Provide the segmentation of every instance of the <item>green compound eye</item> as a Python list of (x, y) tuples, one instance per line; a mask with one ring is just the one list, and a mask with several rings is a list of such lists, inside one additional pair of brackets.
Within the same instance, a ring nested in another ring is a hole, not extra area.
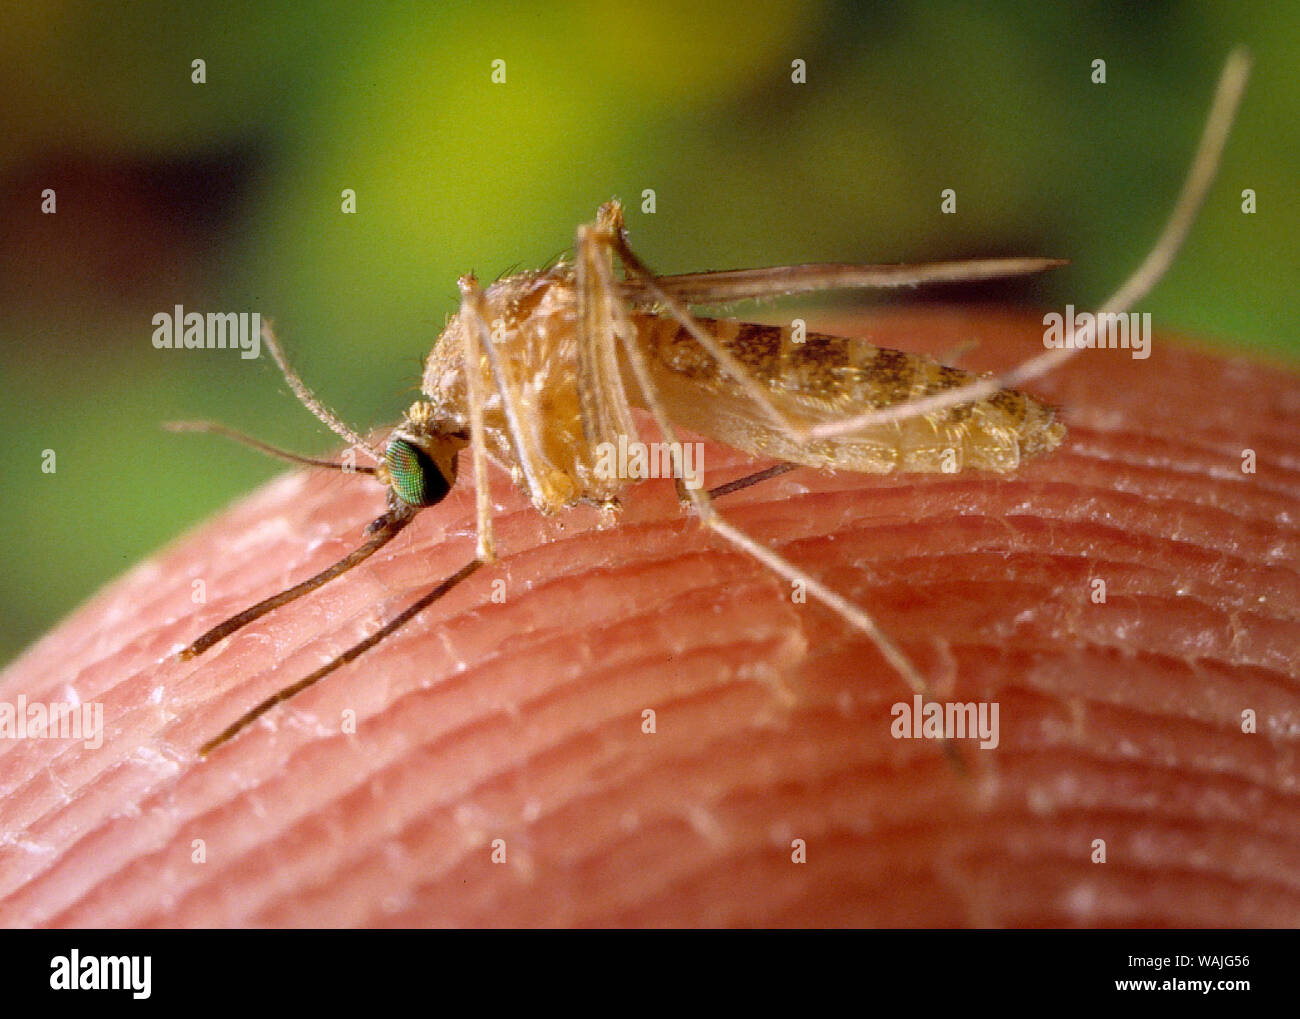
[(398, 439), (390, 442), (384, 454), (392, 488), (403, 501), (412, 506), (422, 507), (432, 505), (444, 498), (450, 489), (450, 484), (431, 459), (418, 447), (403, 439)]

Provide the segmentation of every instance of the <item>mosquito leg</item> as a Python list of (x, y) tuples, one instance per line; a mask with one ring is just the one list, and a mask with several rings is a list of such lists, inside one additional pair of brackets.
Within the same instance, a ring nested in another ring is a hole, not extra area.
[[(849, 624), (869, 637), (883, 656), (914, 692), (929, 698), (932, 691), (927, 680), (868, 613), (724, 519), (714, 507), (708, 493), (702, 490), (685, 488), (702, 524), (788, 581), (797, 584), (828, 607)], [(641, 390), (645, 404), (666, 442), (677, 443), (675, 430), (654, 383), (645, 357), (638, 344), (635, 328), (622, 304), (613, 297), (617, 293), (611, 273), (598, 279), (599, 284), (610, 296), (616, 329), (602, 337), (586, 337), (587, 342), (615, 343), (615, 337), (622, 342), (628, 362)], [(617, 243), (616, 237), (607, 232), (592, 231), (582, 236), (584, 243)], [(604, 265), (600, 260), (592, 260), (595, 266)]]
[[(743, 365), (712, 336), (707, 333), (683, 305), (657, 285), (654, 275), (632, 250), (626, 239), (621, 213), (614, 207), (607, 205), (600, 210), (600, 226), (630, 277), (634, 277), (700, 345), (744, 390), (753, 403), (763, 411), (781, 431), (798, 440), (807, 437), (807, 429), (791, 421), (785, 413), (772, 402), (763, 388), (745, 369)], [(609, 286), (612, 301), (617, 291), (611, 277)]]
[(483, 407), (484, 403), (482, 377), (478, 369), (482, 359), (482, 345), (491, 343), (490, 333), (485, 338), (482, 331), (485, 326), (482, 293), (472, 276), (460, 280), (462, 295), (462, 319), (466, 324), (466, 383), (472, 457), (475, 480), (477, 557), (484, 563), (494, 562), (496, 558), (492, 519)]
[(389, 636), (484, 565), (481, 560), (475, 559), (427, 593), (384, 626), (304, 678), (276, 692), (240, 717), (217, 736), (203, 744), (199, 751), (200, 756), (205, 756), (232, 738), (272, 708), (301, 692), (344, 665), (349, 663)]
[[(534, 444), (522, 425), (519, 394), (508, 376), (492, 338), (483, 292), (474, 276), (465, 276), (458, 281), (462, 294), (460, 314), (468, 344), (465, 370), (473, 377), (481, 362), (476, 353), (486, 354), (496, 390), (501, 400), (508, 430), (532, 501), (536, 506), (544, 501), (544, 491), (538, 469)], [(483, 406), (480, 398), (478, 434), (471, 434), (471, 441), (476, 447), (476, 483), (487, 475), (485, 446), (481, 442), (483, 435)], [(478, 497), (479, 526), (483, 528), (485, 514), (490, 512), (490, 505), (485, 494)], [(483, 475), (479, 476), (480, 458)], [(471, 408), (471, 427), (474, 414)], [(478, 396), (483, 396), (480, 386)]]
[(416, 511), (409, 508), (390, 511), (376, 520), (366, 532), (372, 535), (365, 543), (331, 566), (306, 580), (258, 603), (215, 626), (178, 653), (177, 657), (183, 661), (194, 658), (221, 640), (273, 610), (297, 599), (350, 570), (368, 558), (394, 538), (413, 518)]
[(1161, 233), (1142, 263), (1114, 294), (1104, 301), (1073, 346), (1052, 349), (1029, 359), (1010, 371), (967, 385), (897, 405), (815, 425), (806, 431), (812, 438), (827, 438), (854, 433), (864, 428), (897, 422), (983, 399), (1005, 388), (1014, 388), (1055, 369), (1073, 357), (1089, 342), (1098, 316), (1123, 313), (1148, 294), (1164, 274), (1183, 243), (1215, 177), (1231, 125), (1248, 77), (1250, 62), (1244, 51), (1233, 51), (1221, 75), (1200, 142), (1177, 201)]
[[(579, 403), (585, 442), (594, 450), (602, 442), (616, 443), (621, 435), (630, 443), (638, 439), (618, 362), (616, 344), (593, 342), (588, 338), (608, 335), (614, 327), (611, 296), (599, 281), (611, 275), (611, 252), (608, 246), (590, 242), (591, 226), (583, 225), (578, 228), (575, 246), (576, 327), (579, 337), (577, 362)], [(600, 260), (603, 266), (596, 266), (592, 260)]]

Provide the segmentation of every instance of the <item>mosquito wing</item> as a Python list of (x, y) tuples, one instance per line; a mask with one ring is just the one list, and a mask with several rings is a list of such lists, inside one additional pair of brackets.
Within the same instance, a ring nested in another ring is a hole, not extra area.
[[(841, 263), (824, 263), (696, 273), (656, 277), (655, 282), (668, 295), (687, 305), (728, 304), (745, 300), (768, 298), (833, 289), (872, 288), (892, 288), (927, 284), (969, 282), (1034, 274), (1067, 264), (1067, 260), (1040, 258), (990, 258), (917, 264), (864, 265)], [(644, 307), (657, 303), (638, 280), (623, 281), (624, 293), (633, 305)]]

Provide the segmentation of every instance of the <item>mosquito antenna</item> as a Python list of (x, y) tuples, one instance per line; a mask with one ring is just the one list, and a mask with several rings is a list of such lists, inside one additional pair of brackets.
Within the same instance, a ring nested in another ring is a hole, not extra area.
[(269, 322), (262, 322), (262, 336), (287, 383), (302, 404), (325, 425), (350, 444), (367, 452), (378, 463), (384, 460), (383, 454), (344, 423), (314, 396), (290, 365), (278, 341), (275, 337)]
[(1091, 320), (1077, 332), (1074, 345), (1051, 349), (1000, 375), (898, 405), (818, 424), (807, 430), (812, 438), (828, 438), (851, 433), (873, 425), (914, 417), (985, 398), (1003, 388), (1018, 386), (1062, 365), (1090, 343), (1098, 316), (1121, 314), (1148, 294), (1166, 271), (1186, 238), (1214, 178), (1250, 71), (1250, 57), (1243, 47), (1232, 51), (1221, 74), (1203, 134), (1178, 199), (1158, 239), (1138, 269), (1100, 307)]
[(215, 737), (203, 744), (199, 751), (200, 756), (205, 756), (232, 738), (266, 712), (311, 686), (340, 667), (349, 663), (383, 640), (471, 575), (484, 564), (475, 558), (423, 596), (384, 626), (309, 675), (267, 698), (243, 715)]
[(357, 466), (301, 455), (272, 446), (250, 436), (215, 422), (197, 421), (164, 422), (162, 428), (168, 431), (178, 433), (194, 432), (199, 433), (217, 434), (258, 450), (270, 456), (296, 463), (317, 467), (342, 471), (346, 473), (376, 474), (376, 468), (367, 466)]
[(184, 662), (196, 657), (221, 640), (271, 611), (312, 591), (363, 562), (395, 537), (414, 517), (416, 510), (409, 506), (387, 512), (371, 524), (367, 531), (371, 536), (366, 542), (331, 566), (308, 579), (260, 602), (215, 626), (178, 653), (177, 657)]

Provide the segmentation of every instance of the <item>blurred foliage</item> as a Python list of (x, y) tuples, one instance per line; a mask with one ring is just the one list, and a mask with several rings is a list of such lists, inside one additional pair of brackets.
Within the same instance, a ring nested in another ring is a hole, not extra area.
[[(1250, 46), (1256, 68), (1220, 179), (1180, 261), (1144, 307), (1160, 325), (1288, 360), (1300, 355), (1296, 198), (1299, 5), (1251, 4), (813, 3), (554, 3), (111, 5), (32, 2), (6, 10), (0, 55), (0, 360), (9, 443), (0, 503), (9, 533), (0, 585), (0, 659), (9, 657), (112, 576), (281, 468), (215, 439), (161, 433), (161, 420), (210, 417), (307, 452), (333, 446), (288, 394), (268, 360), (244, 361), (226, 351), (158, 352), (150, 345), (152, 315), (180, 303), (194, 310), (256, 310), (275, 320), (305, 378), (347, 419), (365, 428), (394, 421), (416, 392), (421, 359), (455, 304), (457, 275), (475, 269), (483, 279), (545, 262), (568, 247), (575, 227), (613, 194), (628, 201), (633, 239), (649, 264), (664, 272), (810, 261), (910, 261), (981, 254), (1047, 254), (1075, 263), (1013, 298), (1088, 307), (1134, 267), (1154, 237), (1180, 185), (1224, 57), (1237, 42)], [(958, 216), (939, 215), (939, 190), (957, 188)], [(39, 215), (39, 191), (57, 188), (58, 215)], [(341, 189), (357, 189), (358, 215), (340, 214)], [(1258, 192), (1259, 214), (1240, 214), (1242, 188)], [(656, 190), (657, 214), (639, 212), (642, 189)], [(792, 60), (807, 61), (807, 85), (791, 84)], [(1107, 84), (1090, 82), (1091, 60), (1107, 61)], [(40, 473), (43, 449), (58, 453), (57, 474)], [(193, 59), (206, 60), (207, 84), (190, 83)], [(506, 84), (490, 81), (495, 59), (505, 60)]]

